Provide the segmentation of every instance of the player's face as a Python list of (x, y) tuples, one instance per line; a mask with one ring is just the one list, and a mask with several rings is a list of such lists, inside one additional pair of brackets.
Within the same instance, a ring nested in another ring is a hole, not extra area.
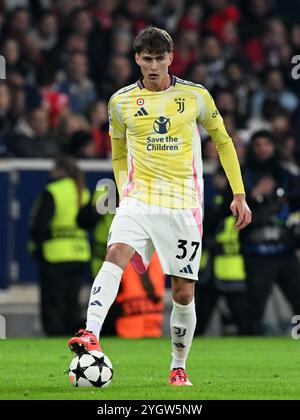
[(143, 77), (149, 82), (153, 84), (158, 84), (161, 82), (168, 72), (168, 66), (172, 63), (173, 57), (173, 53), (167, 53), (169, 52), (161, 53), (152, 53), (143, 52), (135, 55), (136, 63), (140, 66)]

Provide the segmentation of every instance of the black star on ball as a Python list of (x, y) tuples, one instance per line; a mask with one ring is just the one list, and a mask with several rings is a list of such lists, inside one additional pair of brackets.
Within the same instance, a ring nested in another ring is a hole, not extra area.
[(80, 364), (80, 360), (79, 358), (76, 368), (71, 371), (76, 375), (76, 383), (78, 383), (78, 381), (80, 378), (84, 378), (87, 379), (85, 375), (84, 376), (84, 371), (86, 370), (88, 366), (86, 367), (81, 367)]

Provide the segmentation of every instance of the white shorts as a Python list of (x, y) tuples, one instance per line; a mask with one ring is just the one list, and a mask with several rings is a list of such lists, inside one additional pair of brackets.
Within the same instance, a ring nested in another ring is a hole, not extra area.
[(126, 197), (121, 202), (110, 228), (107, 246), (117, 243), (124, 243), (130, 245), (136, 252), (131, 261), (139, 273), (144, 273), (147, 269), (148, 265), (154, 250), (156, 250), (165, 274), (181, 277), (194, 280), (198, 280), (198, 275), (202, 246), (202, 217), (200, 209), (171, 209), (150, 205), (132, 198)]

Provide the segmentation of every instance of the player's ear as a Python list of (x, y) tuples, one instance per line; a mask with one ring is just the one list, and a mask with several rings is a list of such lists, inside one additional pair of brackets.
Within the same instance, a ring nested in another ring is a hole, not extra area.
[(138, 65), (140, 65), (140, 57), (138, 53), (135, 53), (135, 60)]
[(173, 60), (174, 56), (173, 52), (170, 52), (169, 55), (169, 64), (167, 65), (171, 65), (171, 64)]

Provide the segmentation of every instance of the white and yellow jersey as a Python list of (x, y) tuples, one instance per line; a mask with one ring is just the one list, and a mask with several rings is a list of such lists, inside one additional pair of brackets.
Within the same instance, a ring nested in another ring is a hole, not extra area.
[[(117, 183), (121, 182), (118, 188), (122, 190), (124, 196), (133, 197), (146, 203), (171, 208), (198, 208), (202, 206), (203, 185), (202, 174), (201, 142), (197, 123), (201, 123), (209, 133), (217, 147), (220, 157), (234, 193), (244, 193), (240, 170), (233, 144), (225, 129), (222, 118), (219, 113), (209, 92), (202, 86), (172, 76), (172, 83), (168, 89), (161, 91), (150, 91), (145, 89), (141, 80), (120, 90), (113, 95), (109, 103), (110, 133), (112, 140), (114, 170)], [(126, 181), (123, 185), (120, 172), (126, 170)]]

